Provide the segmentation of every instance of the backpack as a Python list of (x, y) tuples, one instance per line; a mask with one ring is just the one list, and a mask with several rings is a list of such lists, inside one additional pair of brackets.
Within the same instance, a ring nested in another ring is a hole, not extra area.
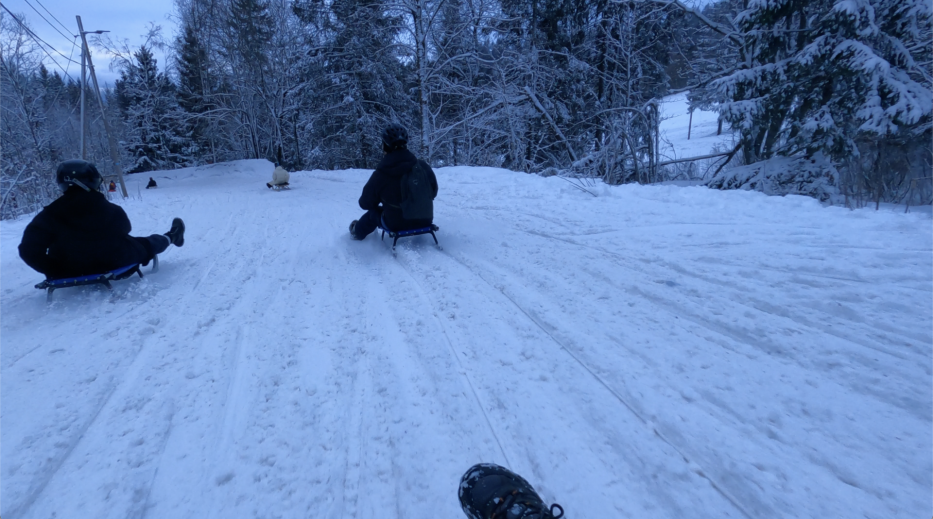
[(404, 220), (433, 220), (433, 202), (434, 194), (426, 167), (422, 165), (424, 161), (418, 160), (409, 173), (402, 175), (401, 182), (401, 189), (402, 201), (400, 205)]

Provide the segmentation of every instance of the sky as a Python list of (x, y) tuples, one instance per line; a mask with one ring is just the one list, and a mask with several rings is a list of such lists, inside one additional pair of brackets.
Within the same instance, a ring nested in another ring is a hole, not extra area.
[[(144, 2), (111, 0), (98, 0), (82, 3), (66, 0), (3, 0), (3, 5), (17, 16), (23, 15), (27, 24), (39, 37), (65, 56), (72, 56), (73, 63), (68, 63), (61, 55), (51, 52), (62, 68), (57, 67), (47, 59), (47, 65), (51, 70), (56, 69), (61, 73), (65, 70), (76, 79), (80, 74), (80, 45), (74, 46), (72, 37), (78, 33), (76, 15), (81, 16), (85, 31), (109, 30), (108, 36), (115, 42), (127, 41), (133, 50), (143, 43), (150, 22), (162, 27), (162, 36), (167, 42), (173, 39), (176, 27), (171, 18), (174, 8), (172, 0), (148, 0)], [(93, 44), (93, 40), (88, 41), (92, 44), (91, 54), (100, 84), (113, 84), (119, 76), (116, 71), (111, 71), (111, 57), (107, 52)], [(156, 49), (155, 53), (160, 69), (164, 69), (165, 61), (164, 53)]]

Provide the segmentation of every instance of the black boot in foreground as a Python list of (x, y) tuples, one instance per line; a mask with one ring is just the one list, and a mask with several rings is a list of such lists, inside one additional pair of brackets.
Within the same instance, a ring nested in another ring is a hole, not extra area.
[(170, 240), (173, 245), (180, 247), (184, 245), (184, 239), (185, 225), (181, 218), (173, 218), (172, 226), (169, 232), (165, 233), (165, 234)]
[(358, 220), (353, 220), (350, 225), (349, 227), (349, 231), (351, 235), (351, 237), (355, 240), (359, 240), (362, 239), (358, 237), (355, 233), (356, 226), (358, 222)]
[(547, 507), (531, 485), (520, 476), (503, 467), (493, 464), (477, 464), (470, 468), (461, 479), (459, 490), (460, 503), (465, 514), (471, 519), (559, 519), (565, 513), (558, 503)]

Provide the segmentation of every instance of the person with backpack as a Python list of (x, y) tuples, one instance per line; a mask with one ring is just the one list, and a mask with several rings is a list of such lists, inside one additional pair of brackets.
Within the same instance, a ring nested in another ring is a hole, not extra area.
[(68, 160), (57, 167), (56, 180), (63, 194), (37, 214), (25, 229), (19, 249), (20, 256), (30, 267), (52, 279), (57, 279), (100, 274), (134, 264), (146, 265), (158, 254), (167, 249), (169, 245), (184, 246), (185, 224), (180, 218), (173, 218), (171, 229), (167, 233), (140, 237), (130, 236), (131, 224), (125, 212), (120, 206), (110, 203), (100, 189), (103, 180), (95, 165), (83, 160)]
[(350, 235), (357, 240), (362, 240), (381, 225), (389, 230), (400, 231), (430, 227), (433, 222), (433, 201), (438, 192), (437, 178), (430, 166), (407, 149), (408, 133), (404, 127), (398, 124), (391, 124), (381, 134), (383, 150), (385, 154), (363, 189), (358, 205), (367, 212), (350, 224)]

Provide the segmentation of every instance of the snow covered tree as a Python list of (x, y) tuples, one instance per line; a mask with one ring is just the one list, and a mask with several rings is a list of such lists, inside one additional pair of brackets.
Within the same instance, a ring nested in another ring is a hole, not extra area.
[(179, 105), (186, 113), (190, 122), (191, 136), (194, 145), (205, 152), (209, 151), (212, 161), (216, 161), (216, 148), (212, 120), (210, 113), (213, 107), (213, 82), (208, 51), (193, 25), (185, 22), (182, 28), (182, 34), (179, 38), (176, 60), (176, 69), (178, 77), (177, 97)]
[(317, 114), (308, 116), (313, 127), (307, 136), (314, 148), (315, 160), (326, 167), (374, 167), (381, 156), (380, 132), (387, 123), (397, 121), (411, 128), (417, 106), (406, 92), (405, 67), (396, 40), (402, 25), (399, 18), (387, 15), (387, 6), (378, 0), (336, 0), (328, 6), (315, 6), (313, 2), (301, 4), (298, 9), (304, 22), (313, 26), (315, 33), (309, 34), (313, 57), (304, 62), (304, 70), (313, 84), (304, 90), (315, 99), (309, 103), (317, 108)]
[[(50, 71), (43, 62), (44, 54), (27, 31), (28, 25), (22, 15), (12, 16), (0, 16), (0, 144), (0, 218), (10, 218), (39, 209), (61, 194), (54, 180), (55, 165), (62, 160), (81, 156), (79, 132), (80, 128), (78, 104), (81, 89), (74, 79), (61, 77), (57, 70)], [(99, 163), (102, 171), (106, 174), (106, 163), (99, 160), (105, 156), (98, 145), (102, 130), (94, 119), (87, 124), (88, 159)]]
[[(747, 164), (780, 156), (801, 156), (828, 160), (820, 173), (828, 184), (841, 179), (845, 191), (857, 176), (861, 184), (871, 184), (877, 201), (892, 187), (893, 178), (882, 179), (885, 175), (874, 165), (863, 171), (865, 163), (858, 158), (875, 147), (906, 146), (913, 149), (930, 139), (931, 101), (931, 8), (922, 0), (751, 0), (733, 21), (737, 31), (726, 35), (738, 44), (739, 60), (734, 71), (710, 83), (718, 94), (722, 116), (741, 134), (741, 148)], [(901, 165), (900, 179), (909, 177), (903, 169), (914, 166)], [(929, 171), (929, 161), (913, 165)], [(839, 173), (837, 165), (848, 170)], [(809, 176), (815, 169), (806, 167)]]
[(737, 71), (713, 83), (724, 98), (722, 115), (742, 133), (744, 157), (749, 163), (779, 154), (823, 151), (838, 159), (856, 152), (855, 139), (862, 132), (882, 137), (930, 118), (931, 106), (929, 60), (921, 55), (929, 55), (930, 7), (922, 0), (842, 0), (813, 2), (804, 0), (752, 0), (736, 20), (744, 39), (742, 60)]
[(178, 105), (174, 87), (165, 73), (158, 71), (156, 60), (149, 48), (143, 46), (133, 54), (132, 59), (123, 63), (120, 79), (116, 81), (115, 90), (123, 121), (124, 133), (122, 143), (125, 152), (129, 157), (126, 170), (130, 173), (187, 166), (191, 163), (192, 144), (184, 113)]

